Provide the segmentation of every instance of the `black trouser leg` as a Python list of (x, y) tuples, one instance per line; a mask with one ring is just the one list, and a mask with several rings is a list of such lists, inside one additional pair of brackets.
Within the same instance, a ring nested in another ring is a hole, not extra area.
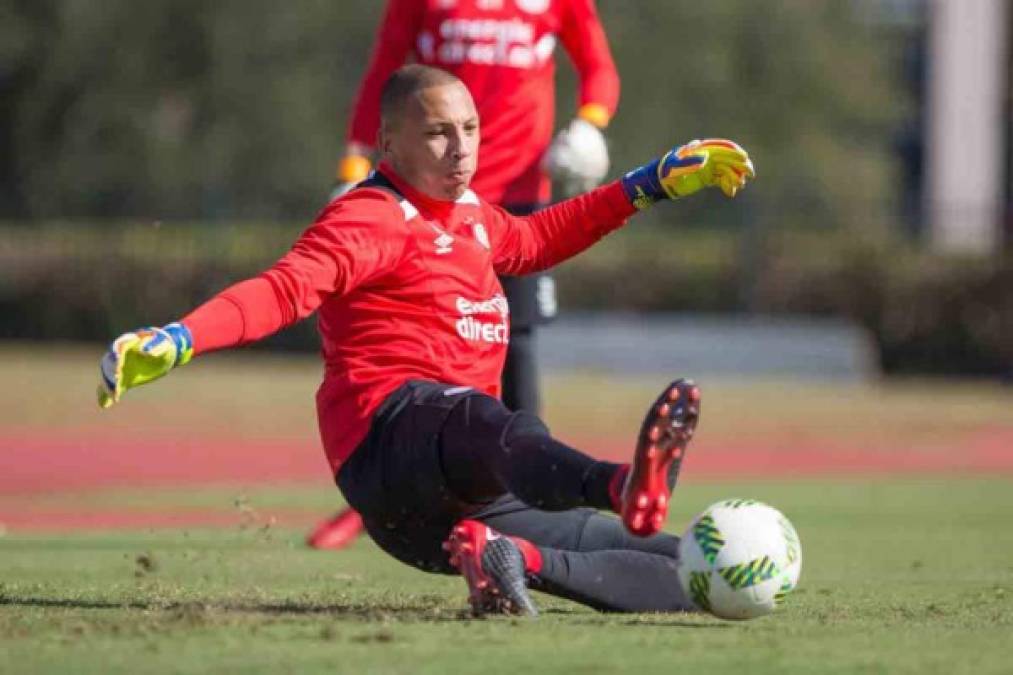
[[(500, 281), (509, 304), (511, 332), (502, 379), (502, 399), (507, 408), (514, 411), (523, 410), (540, 415), (540, 391), (537, 360), (535, 350), (535, 337), (539, 326), (556, 314), (555, 286), (545, 274), (521, 276), (500, 276)], [(506, 208), (515, 215), (526, 215), (536, 210), (536, 205), (513, 205)]]
[(512, 495), (506, 495), (469, 516), (486, 523), (498, 531), (523, 538), (539, 546), (562, 550), (584, 552), (604, 550), (635, 550), (674, 558), (678, 557), (679, 538), (669, 534), (661, 533), (647, 537), (634, 536), (627, 531), (618, 518), (587, 508), (581, 508), (549, 512), (536, 509), (525, 504)]
[(695, 610), (682, 589), (677, 574), (677, 559), (661, 555), (630, 550), (606, 550), (583, 553), (542, 548), (543, 568), (529, 583), (530, 588), (575, 601), (602, 611), (629, 612), (672, 611), (691, 611)]
[(538, 415), (540, 411), (539, 383), (535, 350), (535, 326), (524, 327), (512, 328), (502, 379), (502, 399), (507, 408), (513, 411), (523, 410)]
[(539, 418), (527, 412), (512, 413), (499, 401), (486, 395), (473, 395), (458, 403), (449, 414), (440, 436), (440, 462), (450, 490), (463, 500), (474, 503), (488, 502), (510, 492), (530, 506), (550, 511), (586, 506), (603, 509), (612, 508), (609, 485), (619, 465), (596, 460), (554, 439)]
[(682, 590), (677, 577), (678, 538), (667, 533), (645, 538), (631, 536), (617, 518), (600, 514), (589, 509), (578, 509), (552, 513), (531, 509), (508, 495), (473, 516), (504, 534), (525, 538), (538, 546), (543, 558), (542, 570), (529, 581), (531, 588), (576, 601), (602, 611), (688, 611), (694, 609)]

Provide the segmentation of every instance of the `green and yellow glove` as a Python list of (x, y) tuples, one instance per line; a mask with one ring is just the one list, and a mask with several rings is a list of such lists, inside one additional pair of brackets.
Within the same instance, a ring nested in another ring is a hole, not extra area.
[(132, 331), (119, 336), (111, 345), (101, 361), (100, 367), (101, 379), (97, 394), (100, 407), (107, 408), (118, 402), (124, 393), (129, 389), (162, 377), (174, 367), (183, 365), (191, 359), (193, 354), (193, 341), (189, 330), (181, 323), (171, 323), (161, 328), (153, 327)]
[(623, 187), (632, 204), (639, 209), (643, 209), (662, 199), (676, 199), (687, 196), (707, 187), (718, 186), (727, 197), (734, 197), (755, 175), (754, 167), (746, 151), (732, 141), (721, 139), (696, 140), (671, 150), (660, 158), (627, 173), (622, 179)]

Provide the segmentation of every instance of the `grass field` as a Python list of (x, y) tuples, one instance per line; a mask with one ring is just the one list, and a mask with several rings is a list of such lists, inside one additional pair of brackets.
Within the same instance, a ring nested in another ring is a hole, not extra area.
[[(307, 359), (209, 358), (99, 416), (92, 406), (96, 349), (48, 351), (0, 347), (0, 410), (0, 521), (8, 524), (0, 543), (0, 673), (87, 672), (611, 673), (617, 672), (758, 673), (1008, 673), (1008, 642), (1013, 626), (1013, 446), (1013, 395), (988, 384), (932, 382), (871, 385), (705, 382), (704, 420), (668, 522), (675, 532), (708, 503), (731, 495), (758, 498), (782, 508), (800, 531), (804, 555), (801, 585), (781, 613), (751, 622), (728, 623), (700, 615), (604, 615), (539, 594), (540, 619), (471, 619), (465, 611), (464, 583), (458, 578), (425, 575), (386, 557), (365, 539), (341, 553), (309, 551), (301, 543), (306, 526), (339, 505), (316, 446), (312, 402), (318, 367)], [(556, 433), (620, 452), (658, 382), (608, 382), (588, 375), (549, 379), (547, 416)], [(179, 463), (214, 466), (272, 447), (287, 451), (286, 464), (267, 460), (234, 480), (191, 472)], [(786, 459), (763, 474), (706, 464), (707, 455), (736, 458), (754, 446)], [(864, 449), (870, 458), (896, 453), (899, 462), (863, 470), (842, 448)], [(802, 474), (792, 472), (791, 462), (825, 449), (825, 462)], [(164, 526), (155, 515), (184, 512), (195, 516), (192, 525)], [(136, 515), (131, 527), (84, 517), (117, 512)], [(154, 474), (124, 455), (101, 454), (110, 446), (157, 465)], [(982, 465), (956, 461), (971, 456), (992, 458)], [(274, 470), (288, 470), (282, 482), (269, 480)], [(201, 513), (228, 517), (202, 524)], [(973, 454), (989, 438), (990, 454)], [(75, 472), (95, 483), (70, 482)], [(157, 472), (187, 479), (161, 480)]]

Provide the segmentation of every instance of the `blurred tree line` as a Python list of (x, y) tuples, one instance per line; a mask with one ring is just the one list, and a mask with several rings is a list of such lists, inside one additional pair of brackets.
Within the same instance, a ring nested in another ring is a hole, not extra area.
[[(308, 220), (324, 200), (343, 138), (346, 115), (369, 52), (383, 3), (379, 0), (101, 0), (1, 0), (0, 5), (0, 219), (91, 218)], [(619, 112), (609, 132), (615, 176), (661, 151), (670, 143), (708, 136), (732, 137), (752, 151), (760, 178), (736, 208), (710, 196), (653, 217), (707, 225), (752, 223), (758, 231), (785, 226), (879, 228), (894, 207), (896, 178), (891, 136), (912, 105), (901, 86), (898, 54), (903, 41), (868, 19), (867, 4), (849, 0), (712, 0), (599, 0), (599, 6), (621, 75), (623, 91)], [(559, 125), (574, 111), (573, 72), (560, 49)]]
[[(0, 338), (104, 339), (134, 325), (172, 320), (225, 285), (272, 262), (327, 199), (353, 96), (370, 51), (383, 3), (376, 0), (0, 0)], [(1013, 356), (1008, 327), (1013, 324), (1013, 265), (1005, 260), (946, 259), (918, 249), (903, 218), (915, 201), (901, 150), (919, 116), (908, 58), (919, 33), (918, 21), (881, 22), (887, 0), (599, 0), (598, 4), (622, 79), (620, 110), (608, 131), (615, 176), (680, 142), (713, 135), (734, 138), (752, 152), (759, 178), (734, 202), (711, 193), (639, 216), (635, 226), (558, 269), (562, 307), (655, 311), (798, 313), (846, 316), (870, 330), (887, 372), (1008, 373)], [(561, 53), (557, 124), (563, 126), (575, 110), (574, 73)], [(311, 350), (317, 342), (306, 322), (278, 336), (273, 344)]]

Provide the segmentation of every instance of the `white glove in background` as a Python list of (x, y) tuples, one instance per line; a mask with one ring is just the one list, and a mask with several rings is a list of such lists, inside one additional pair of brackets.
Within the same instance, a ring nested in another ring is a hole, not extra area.
[(576, 195), (587, 191), (600, 184), (608, 172), (609, 160), (605, 139), (600, 129), (584, 119), (575, 118), (568, 126), (557, 134), (547, 151), (543, 160), (543, 167), (555, 182), (561, 183), (568, 195)]

